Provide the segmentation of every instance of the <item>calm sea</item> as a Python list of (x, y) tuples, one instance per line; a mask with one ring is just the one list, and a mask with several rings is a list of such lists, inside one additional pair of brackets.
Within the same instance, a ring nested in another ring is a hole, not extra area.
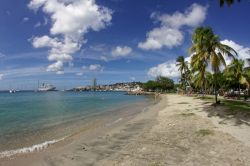
[[(151, 100), (149, 97), (141, 96), (132, 96), (124, 95), (124, 92), (49, 92), (45, 93), (27, 92), (18, 92), (14, 94), (4, 93), (0, 93), (0, 157), (4, 155), (9, 155), (11, 151), (12, 154), (17, 152), (8, 150), (18, 150), (22, 152), (22, 147), (29, 147), (33, 146), (34, 149), (28, 149), (33, 150), (38, 146), (45, 146), (48, 144), (56, 142), (57, 139), (63, 138), (66, 134), (70, 134), (72, 124), (75, 124), (84, 119), (90, 119), (97, 115), (101, 116), (106, 114), (112, 110), (114, 112), (117, 110), (122, 113), (122, 109), (137, 103), (147, 103)], [(142, 106), (137, 108), (142, 109)]]

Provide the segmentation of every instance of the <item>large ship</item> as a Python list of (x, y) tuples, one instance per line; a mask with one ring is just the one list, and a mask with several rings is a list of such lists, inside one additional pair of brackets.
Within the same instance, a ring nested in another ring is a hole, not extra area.
[(52, 91), (56, 90), (56, 87), (50, 84), (45, 83), (41, 83), (43, 84), (37, 88), (39, 89), (36, 91), (43, 92)]

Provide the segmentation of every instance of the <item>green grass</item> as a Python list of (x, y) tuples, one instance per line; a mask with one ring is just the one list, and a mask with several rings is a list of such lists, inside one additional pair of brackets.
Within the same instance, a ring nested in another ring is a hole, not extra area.
[(198, 135), (205, 136), (214, 134), (215, 133), (211, 130), (207, 129), (201, 129), (197, 131), (196, 134)]
[[(242, 112), (246, 112), (250, 114), (250, 103), (247, 103), (243, 101), (237, 100), (228, 100), (219, 98), (218, 100), (222, 101), (221, 102), (221, 106), (225, 106), (229, 111), (234, 113), (235, 111), (235, 113), (239, 111)], [(205, 100), (210, 102), (213, 103), (214, 101), (214, 97), (208, 96), (204, 97), (199, 97), (199, 99)]]
[(234, 112), (235, 111), (242, 111), (250, 113), (250, 104), (245, 102), (232, 100), (222, 100), (222, 101), (224, 104), (229, 110)]

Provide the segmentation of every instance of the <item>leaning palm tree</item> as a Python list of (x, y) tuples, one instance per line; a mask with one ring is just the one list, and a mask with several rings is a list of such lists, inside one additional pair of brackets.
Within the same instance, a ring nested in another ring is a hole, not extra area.
[(228, 56), (233, 58), (237, 56), (237, 52), (229, 46), (225, 45), (220, 42), (219, 36), (215, 35), (211, 28), (209, 27), (198, 27), (195, 31), (192, 37), (192, 40), (193, 44), (189, 50), (192, 56), (191, 59), (191, 63), (197, 65), (197, 66), (202, 65), (200, 66), (204, 65), (206, 68), (210, 65), (213, 72), (214, 80), (214, 87), (215, 101), (217, 104), (217, 81), (216, 76), (217, 78), (218, 73), (220, 73), (220, 67), (222, 66), (226, 66), (226, 64), (225, 60), (223, 56)]
[(181, 76), (181, 82), (183, 88), (185, 85), (186, 85), (188, 73), (187, 74), (188, 70), (188, 63), (183, 56), (179, 56), (176, 60), (176, 67), (177, 65), (179, 72), (180, 70)]

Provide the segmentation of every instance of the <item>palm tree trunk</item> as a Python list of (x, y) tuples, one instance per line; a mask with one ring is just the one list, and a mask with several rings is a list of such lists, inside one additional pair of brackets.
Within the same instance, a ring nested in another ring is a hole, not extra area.
[(218, 97), (217, 99), (218, 94), (217, 96), (217, 91), (215, 89), (215, 102), (217, 105), (218, 101)]
[(214, 88), (215, 100), (215, 104), (219, 103), (218, 102), (217, 95), (217, 76), (215, 72), (214, 75)]
[(239, 84), (239, 88), (238, 91), (239, 89), (238, 94), (238, 99), (240, 99), (240, 82)]
[(204, 91), (204, 96), (206, 96), (206, 84), (207, 84), (205, 80)]

